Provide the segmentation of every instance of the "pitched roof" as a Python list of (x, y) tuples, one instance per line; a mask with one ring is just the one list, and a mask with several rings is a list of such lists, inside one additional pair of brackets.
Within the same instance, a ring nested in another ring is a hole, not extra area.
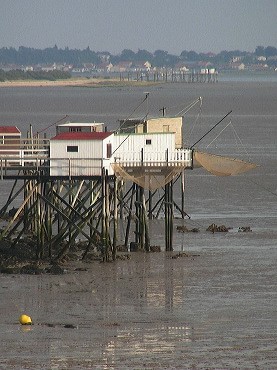
[(50, 139), (53, 140), (103, 140), (114, 133), (110, 132), (64, 132), (62, 133), (61, 133)]
[(11, 134), (17, 133), (19, 134), (21, 133), (19, 129), (15, 126), (0, 126), (0, 133)]

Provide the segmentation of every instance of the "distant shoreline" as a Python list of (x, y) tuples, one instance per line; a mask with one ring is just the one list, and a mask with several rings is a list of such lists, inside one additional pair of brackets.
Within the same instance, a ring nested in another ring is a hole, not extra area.
[[(171, 83), (171, 81), (166, 82), (161, 80), (157, 81), (141, 81), (122, 79), (116, 77), (112, 78), (102, 78), (73, 77), (68, 79), (61, 79), (52, 81), (48, 80), (17, 80), (0, 82), (0, 88), (18, 87), (22, 87), (26, 88), (31, 87), (80, 87), (89, 88), (112, 87), (141, 86), (161, 85), (162, 84)], [(244, 71), (242, 72), (232, 71), (230, 72), (221, 72), (220, 77), (218, 82), (224, 83), (235, 82), (277, 82), (277, 73), (263, 73)], [(183, 82), (186, 84), (190, 84), (190, 82)], [(197, 84), (199, 82), (193, 82)]]
[[(73, 79), (57, 80), (53, 81), (45, 80), (20, 80), (8, 81), (0, 82), (0, 88), (3, 87), (9, 88), (10, 87), (71, 87), (93, 87), (126, 86), (135, 86), (133, 85), (141, 86), (153, 84), (157, 84), (157, 82), (137, 81), (127, 81), (121, 80), (117, 78), (112, 79), (94, 78), (71, 78)], [(161, 81), (158, 82), (161, 83)]]

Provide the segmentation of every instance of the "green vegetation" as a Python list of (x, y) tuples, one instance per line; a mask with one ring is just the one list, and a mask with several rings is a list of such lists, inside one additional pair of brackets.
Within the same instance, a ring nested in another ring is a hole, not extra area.
[(55, 63), (62, 65), (68, 65), (81, 66), (86, 63), (89, 63), (98, 66), (102, 63), (108, 61), (114, 65), (121, 62), (129, 61), (135, 65), (136, 62), (147, 61), (154, 67), (165, 67), (169, 68), (174, 67), (177, 63), (198, 62), (208, 62), (215, 66), (217, 66), (228, 63), (234, 57), (240, 57), (240, 62), (247, 63), (259, 63), (258, 58), (262, 56), (266, 58), (268, 66), (276, 66), (277, 48), (272, 46), (259, 46), (252, 52), (236, 50), (230, 51), (223, 50), (217, 54), (213, 53), (207, 53), (183, 50), (180, 55), (174, 55), (162, 50), (157, 50), (152, 53), (144, 49), (140, 49), (136, 52), (129, 49), (124, 49), (119, 55), (113, 55), (107, 51), (99, 52), (92, 51), (88, 46), (85, 50), (75, 49), (70, 49), (67, 47), (63, 49), (58, 48), (56, 44), (53, 48), (37, 49), (21, 46), (17, 49), (4, 47), (0, 49), (0, 64), (5, 65), (11, 65), (13, 64), (18, 66), (52, 64)]
[(14, 70), (11, 70), (6, 72), (1, 69), (0, 70), (0, 82), (8, 81), (23, 80), (43, 80), (54, 81), (63, 79), (67, 79), (71, 78), (71, 74), (67, 72), (57, 70), (49, 71), (23, 71), (18, 69)]

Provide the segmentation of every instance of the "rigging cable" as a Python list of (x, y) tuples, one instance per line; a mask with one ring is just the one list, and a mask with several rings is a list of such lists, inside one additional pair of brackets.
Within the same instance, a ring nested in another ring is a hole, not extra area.
[(200, 107), (202, 107), (202, 98), (200, 95), (200, 97), (196, 99), (196, 100), (192, 102), (186, 107), (176, 114), (175, 117), (186, 114), (189, 110), (199, 102), (200, 102)]
[[(126, 122), (126, 121), (130, 119), (131, 117), (142, 104), (148, 99), (149, 95), (149, 93), (146, 93), (146, 95), (144, 99), (142, 101), (133, 111), (130, 115), (126, 118), (125, 119), (116, 131), (117, 134), (121, 129), (122, 127)], [(144, 118), (143, 119), (146, 117), (147, 117), (148, 113), (149, 112), (147, 112)], [(142, 121), (138, 122), (141, 123), (141, 122)]]
[(189, 148), (191, 149), (197, 144), (205, 137), (216, 127), (232, 112), (232, 110), (230, 111), (219, 121), (209, 130), (198, 140)]
[[(130, 118), (141, 105), (148, 99), (149, 95), (149, 93), (147, 92), (144, 99), (142, 101), (133, 111), (122, 123), (116, 131), (116, 133), (119, 133), (122, 127), (126, 122), (126, 121), (130, 119)], [(120, 147), (129, 137), (131, 135), (131, 131), (126, 137), (118, 146), (112, 153), (111, 156), (115, 155), (114, 154)], [(148, 114), (148, 111), (145, 116), (137, 123), (136, 124), (134, 127), (137, 126), (143, 122), (147, 118)]]
[(231, 123), (231, 120), (220, 132), (210, 143), (211, 144), (209, 144), (205, 147), (207, 148), (219, 137), (222, 133)]
[(37, 131), (36, 135), (37, 137), (40, 133), (45, 131), (49, 128), (53, 126), (58, 124), (60, 122), (70, 116), (66, 115), (65, 116), (52, 124), (43, 129), (39, 131)]

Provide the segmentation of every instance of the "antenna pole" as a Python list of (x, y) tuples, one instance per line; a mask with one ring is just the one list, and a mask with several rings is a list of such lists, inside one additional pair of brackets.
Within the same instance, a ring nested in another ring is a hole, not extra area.
[(162, 116), (165, 117), (166, 107), (163, 106), (159, 111), (162, 111)]
[(149, 92), (145, 92), (146, 95), (145, 98), (147, 106), (146, 119), (147, 120), (149, 112), (149, 95), (150, 93)]
[(191, 149), (197, 144), (206, 136), (216, 127), (230, 114), (232, 113), (232, 110), (230, 111), (218, 122), (207, 132), (197, 141), (189, 148)]

